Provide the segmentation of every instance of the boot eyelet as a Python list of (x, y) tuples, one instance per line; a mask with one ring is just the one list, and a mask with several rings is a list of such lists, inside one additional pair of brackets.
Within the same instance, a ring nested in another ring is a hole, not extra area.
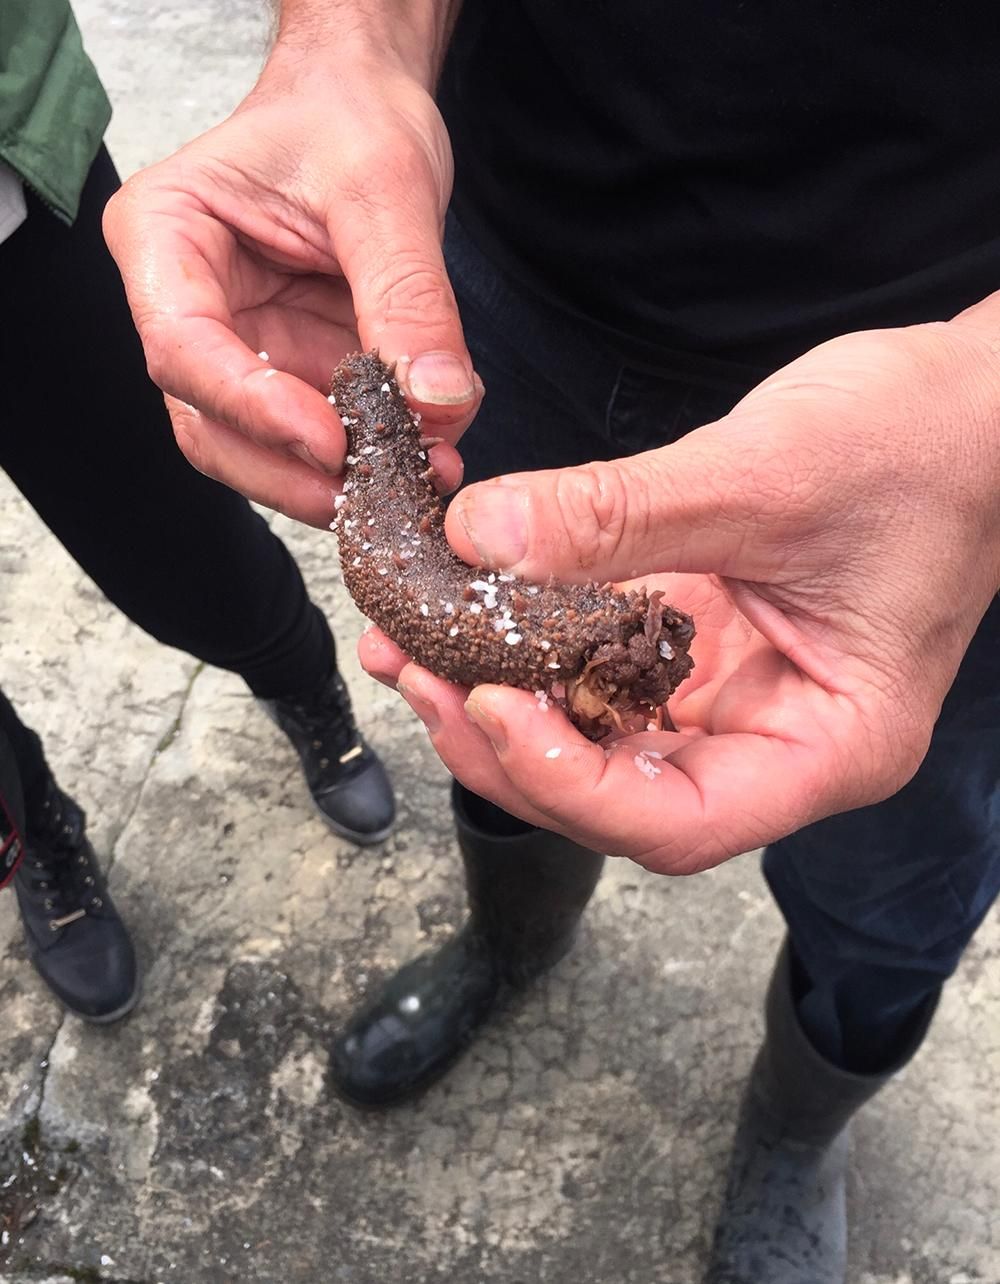
[(329, 759), (325, 757), (320, 759), (320, 767), (325, 770), (329, 765)]
[(87, 858), (84, 854), (80, 854), (77, 859), (77, 863), (84, 866), (87, 865)]
[(97, 896), (92, 898), (91, 905), (95, 908), (99, 909), (103, 906), (103, 902), (101, 898)]
[(318, 739), (314, 739), (312, 742), (312, 746), (314, 749), (318, 749), (322, 748), (322, 740)]
[(40, 881), (38, 885), (41, 890), (48, 890), (49, 885), (47, 881)]
[(47, 911), (52, 911), (54, 907), (54, 903), (50, 898), (46, 898), (44, 902), (44, 909)]
[(94, 880), (93, 876), (87, 875), (84, 880), (86, 886), (91, 886), (94, 884)]

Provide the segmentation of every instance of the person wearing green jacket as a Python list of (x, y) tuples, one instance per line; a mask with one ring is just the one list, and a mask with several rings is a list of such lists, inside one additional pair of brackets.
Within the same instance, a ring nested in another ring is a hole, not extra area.
[[(80, 566), (132, 620), (158, 640), (240, 674), (298, 751), (313, 799), (333, 832), (364, 845), (386, 838), (394, 820), (394, 800), (385, 769), (357, 729), (327, 620), (310, 598), (291, 554), (244, 499), (191, 469), (176, 448), (163, 398), (149, 378), (119, 276), (100, 233), (104, 205), (120, 184), (102, 140), (110, 115), (109, 101), (83, 46), (68, 0), (4, 0), (0, 20), (0, 465)], [(0, 690), (0, 885), (13, 881), (31, 958), (49, 987), (70, 1010), (91, 1021), (113, 1021), (131, 1009), (140, 993), (135, 953), (87, 840), (83, 810), (56, 783), (38, 740)], [(290, 446), (290, 458), (318, 458), (324, 443), (306, 439)], [(256, 319), (247, 314), (244, 332), (253, 338)]]

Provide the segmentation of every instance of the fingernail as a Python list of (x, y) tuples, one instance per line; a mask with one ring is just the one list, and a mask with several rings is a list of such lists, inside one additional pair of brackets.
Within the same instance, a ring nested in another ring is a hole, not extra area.
[(527, 551), (526, 492), (520, 488), (493, 484), (485, 484), (473, 488), (455, 501), (458, 508), (458, 517), (483, 564), (508, 568), (520, 562)]
[(290, 453), (294, 455), (310, 467), (319, 471), (325, 472), (329, 471), (318, 460), (312, 453), (307, 445), (302, 442), (295, 442), (290, 444), (288, 448)]
[(410, 365), (407, 374), (408, 389), (413, 398), (423, 403), (434, 405), (460, 405), (473, 400), (475, 396), (475, 389), (472, 378), (465, 364), (453, 354), (444, 352), (424, 353), (415, 358)]
[(507, 749), (507, 740), (505, 727), (494, 715), (476, 702), (471, 696), (466, 702), (464, 707), (467, 715), (474, 724), (480, 728), (489, 739), (495, 750), (501, 752)]
[(429, 733), (433, 735), (439, 730), (441, 723), (438, 711), (434, 704), (402, 683), (397, 683), (397, 689), (409, 705), (425, 725)]

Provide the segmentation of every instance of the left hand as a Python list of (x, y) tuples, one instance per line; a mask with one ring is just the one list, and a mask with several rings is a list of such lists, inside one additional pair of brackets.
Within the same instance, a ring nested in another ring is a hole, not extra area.
[(397, 687), (425, 723), (441, 759), (466, 786), (526, 820), (663, 873), (691, 873), (788, 834), (826, 815), (878, 801), (899, 789), (919, 767), (946, 691), (1000, 579), (1000, 363), (980, 313), (953, 322), (849, 335), (820, 346), (765, 381), (724, 418), (672, 445), (613, 463), (506, 477), (466, 489), (448, 511), (447, 535), (461, 557), (538, 580), (635, 580), (666, 592), (666, 600), (695, 616), (694, 673), (669, 704), (675, 730), (630, 735), (604, 747), (587, 742), (555, 707), (543, 714), (531, 693), (494, 685), (465, 691), (422, 671), (376, 630), (362, 639), (361, 658), (369, 673)]

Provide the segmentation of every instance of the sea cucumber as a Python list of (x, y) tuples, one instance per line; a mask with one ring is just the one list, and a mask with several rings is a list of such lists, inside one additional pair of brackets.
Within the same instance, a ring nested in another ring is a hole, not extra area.
[(467, 565), (452, 552), (444, 533), (444, 505), (435, 490), (427, 451), (435, 441), (421, 436), (418, 417), (408, 408), (391, 370), (373, 353), (349, 355), (333, 374), (330, 399), (343, 421), (348, 441), (344, 484), (333, 526), (338, 535), (344, 582), (359, 608), (415, 661), (440, 677), (462, 684), (503, 683), (537, 693), (543, 710), (551, 697), (586, 736), (596, 741), (614, 730), (643, 730), (650, 720), (661, 726), (663, 704), (694, 666), (688, 652), (695, 631), (691, 617), (664, 603), (661, 592), (616, 591), (609, 585), (533, 584), (509, 575)]

